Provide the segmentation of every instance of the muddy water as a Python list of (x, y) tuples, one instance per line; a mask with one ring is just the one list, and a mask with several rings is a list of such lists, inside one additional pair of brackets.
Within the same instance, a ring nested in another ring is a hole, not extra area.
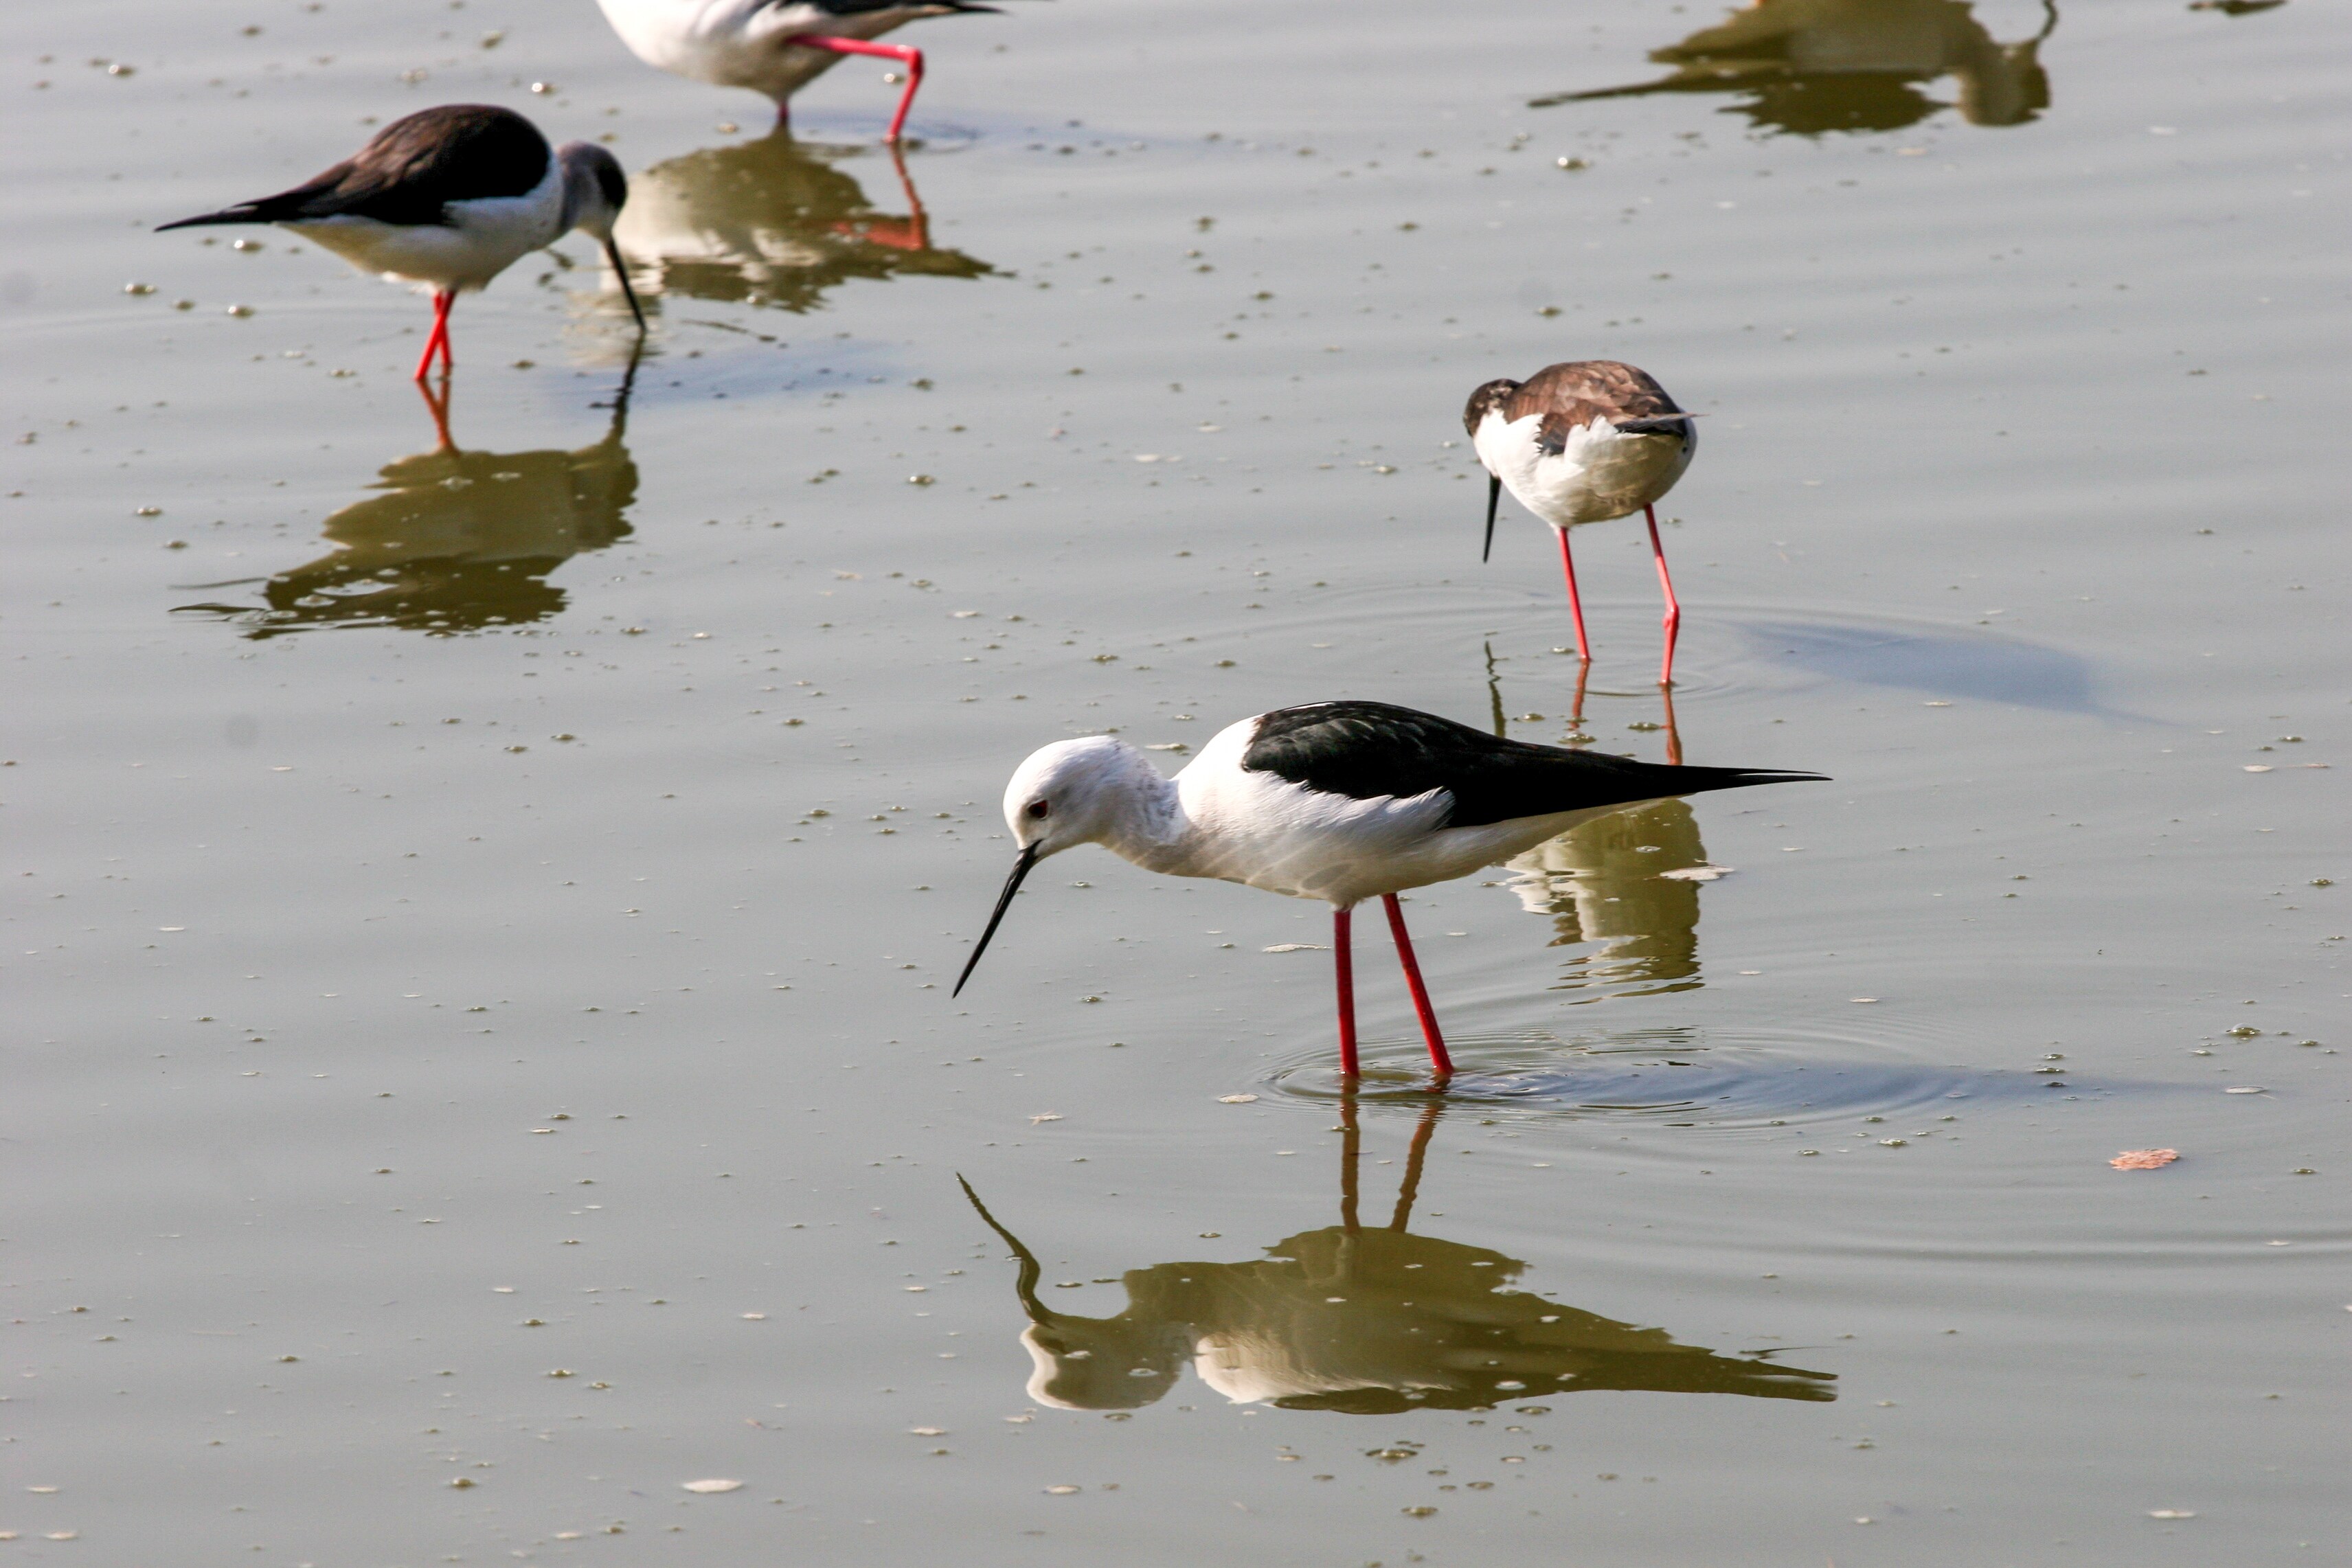
[[(923, 26), (931, 67), (903, 171), (874, 145), (891, 92), (856, 62), (803, 97), (793, 141), (765, 136), (760, 103), (647, 72), (583, 5), (342, 5), (223, 12), (126, 2), (11, 20), (8, 558), (7, 1552), (44, 1563), (2290, 1563), (2340, 1553), (2347, 1224), (2343, 395), (2344, 21), (2327, 9), (1769, 2), (1727, 23), (1706, 6), (1055, 5)], [(961, 999), (946, 994), (1007, 863), (996, 795), (1034, 745), (1111, 729), (1176, 762), (1232, 717), (1341, 694), (1407, 702), (1531, 738), (1835, 777), (1627, 816), (1409, 903), (1464, 1077), (1433, 1105), (1402, 988), (1368, 936), (1359, 963), (1371, 1076), (1339, 1093), (1319, 911), (1075, 853), (1040, 872)], [(637, 189), (623, 235), (656, 319), (646, 353), (577, 237), (458, 308), (448, 451), (408, 378), (425, 308), (285, 234), (148, 228), (297, 181), (399, 112), (457, 99), (515, 104), (560, 136), (610, 135)], [(1457, 408), (1479, 381), (1603, 354), (1639, 361), (1707, 420), (1666, 536), (1686, 612), (1672, 713), (1654, 688), (1655, 580), (1632, 524), (1579, 534), (1597, 659), (1582, 695), (1544, 529), (1508, 509), (1489, 566)]]

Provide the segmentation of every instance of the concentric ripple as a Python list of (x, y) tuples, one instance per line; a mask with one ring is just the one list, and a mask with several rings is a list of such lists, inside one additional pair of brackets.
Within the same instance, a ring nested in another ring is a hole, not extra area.
[[(1452, 1043), (1460, 1070), (1443, 1090), (1444, 1101), (1513, 1118), (1553, 1120), (1628, 1120), (1659, 1125), (1734, 1130), (1762, 1128), (1806, 1119), (1951, 1108), (1960, 1103), (2022, 1104), (2063, 1092), (2080, 1097), (2159, 1087), (2082, 1080), (2077, 1074), (2034, 1071), (1995, 1071), (1929, 1064), (1838, 1049), (1805, 1050), (1708, 1038), (1692, 1030), (1661, 1030), (1622, 1035), (1597, 1044), (1529, 1036), (1461, 1039)], [(1426, 1104), (1433, 1086), (1418, 1039), (1364, 1042), (1365, 1073), (1355, 1093), (1363, 1102)], [(1286, 1098), (1320, 1104), (1340, 1098), (1340, 1081), (1327, 1050), (1302, 1055), (1270, 1073), (1266, 1085)]]

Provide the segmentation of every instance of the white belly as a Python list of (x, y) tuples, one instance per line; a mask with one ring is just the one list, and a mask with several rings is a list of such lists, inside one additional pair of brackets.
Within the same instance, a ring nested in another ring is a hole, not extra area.
[(1558, 528), (1627, 516), (1654, 504), (1669, 491), (1689, 464), (1696, 446), (1695, 425), (1692, 436), (1625, 434), (1601, 419), (1570, 433), (1559, 455), (1544, 454), (1538, 443), (1538, 415), (1508, 422), (1491, 411), (1482, 422), (1473, 442), (1478, 457), (1524, 507)]
[(1163, 873), (1229, 880), (1274, 893), (1349, 907), (1370, 897), (1454, 879), (1507, 860), (1617, 806), (1463, 828), (1437, 827), (1450, 808), (1443, 793), (1359, 800), (1319, 792), (1268, 773), (1245, 771), (1238, 766), (1255, 720), (1229, 726), (1175, 780), (1186, 829), (1171, 841), (1109, 847), (1139, 864)]
[(765, 0), (598, 0), (603, 11), (624, 43), (645, 63), (694, 80), (760, 92), (780, 102), (844, 57), (832, 52), (786, 47), (782, 40), (802, 32), (868, 40), (923, 14), (914, 6), (835, 17), (808, 5), (768, 5)]

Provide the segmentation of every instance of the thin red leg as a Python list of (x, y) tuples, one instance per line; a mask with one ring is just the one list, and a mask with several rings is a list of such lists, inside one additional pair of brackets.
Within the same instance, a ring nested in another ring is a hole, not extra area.
[(1382, 894), (1391, 933), (1435, 1072), (1441, 1083), (1451, 1077), (1454, 1071), (1433, 1010), (1418, 966), (1397, 897), (1392, 894)]
[(1567, 589), (1571, 607), (1579, 658), (1589, 664), (1591, 660), (1567, 528), (1558, 528), (1560, 555)]
[(1351, 909), (1335, 909), (1333, 913), (1333, 940), (1341, 1077), (1352, 1083), (1360, 1075), (1352, 974), (1351, 932)]
[(776, 106), (776, 116), (774, 130), (789, 136), (791, 130), (791, 120), (789, 99), (779, 99)]
[(897, 59), (907, 67), (908, 80), (898, 107), (885, 137), (886, 141), (898, 142), (925, 68), (921, 51), (908, 46), (885, 44), (850, 38), (803, 34), (784, 40), (791, 45), (844, 54), (863, 55)]
[(1672, 699), (1671, 685), (1667, 685), (1662, 691), (1668, 763), (1679, 767), (1684, 764), (1684, 755)]
[(1660, 685), (1671, 686), (1675, 648), (1678, 632), (1680, 611), (1664, 559), (1654, 506), (1644, 508), (1649, 534), (1665, 604), (1663, 621), (1664, 643)]
[(445, 375), (450, 368), (448, 343), (448, 318), (455, 296), (449, 291), (436, 291), (434, 296), (435, 320), (423, 354), (413, 378), (421, 382), (428, 377), (436, 350), (442, 355)]

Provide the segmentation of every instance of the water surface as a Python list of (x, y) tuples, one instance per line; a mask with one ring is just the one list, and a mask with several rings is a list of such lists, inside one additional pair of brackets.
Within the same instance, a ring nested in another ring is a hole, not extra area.
[[(647, 72), (577, 3), (191, 9), (119, 0), (11, 19), (7, 648), (10, 685), (7, 1550), (37, 1562), (412, 1565), (454, 1562), (1446, 1564), (2298, 1563), (2341, 1551), (2347, 1179), (2342, 474), (2346, 25), (2336, 9), (1836, 1), (1489, 6), (1076, 3), (923, 25), (931, 66), (903, 161), (874, 144), (893, 97), (865, 62), (827, 75), (777, 138), (757, 101)], [(1408, 903), (1465, 1082), (1433, 1108), (1402, 987), (1367, 933), (1357, 967), (1371, 1080), (1337, 1094), (1322, 911), (1077, 852), (1040, 871), (961, 999), (946, 995), (1005, 869), (1002, 782), (1036, 744), (1112, 728), (1174, 765), (1233, 717), (1337, 695), (1401, 701), (1535, 739), (1835, 778), (1633, 813)], [(656, 325), (642, 356), (591, 247), (573, 238), (459, 305), (447, 406), (408, 382), (426, 308), (280, 232), (151, 235), (152, 225), (295, 183), (400, 112), (462, 99), (513, 104), (560, 137), (608, 136), (638, 191), (622, 233)], [(1657, 589), (1637, 527), (1579, 533), (1597, 664), (1581, 682), (1545, 530), (1507, 507), (1490, 565), (1458, 408), (1478, 382), (1596, 355), (1637, 361), (1708, 421), (1665, 536), (1686, 613), (1671, 707), (1654, 685)]]

